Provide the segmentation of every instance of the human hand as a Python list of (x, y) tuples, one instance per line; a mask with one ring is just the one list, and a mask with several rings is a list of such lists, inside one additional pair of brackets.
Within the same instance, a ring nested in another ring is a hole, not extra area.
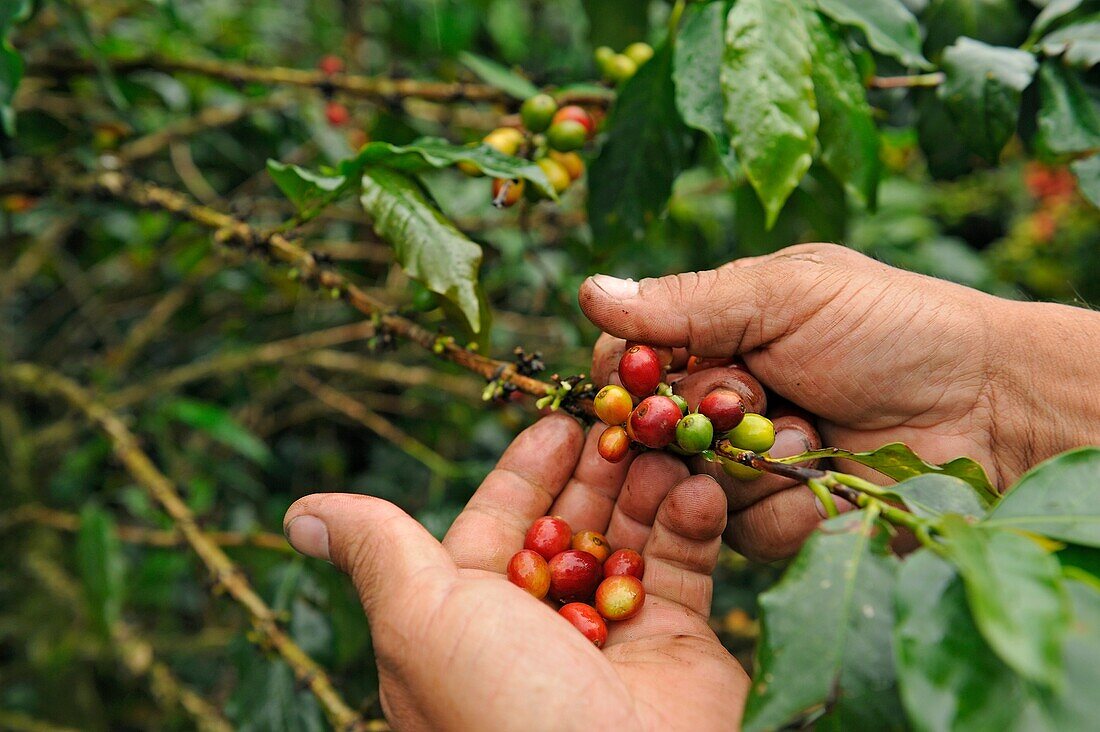
[[(823, 442), (859, 452), (902, 440), (928, 461), (943, 462), (963, 454), (980, 461), (1002, 489), (1031, 465), (1062, 450), (1097, 439), (1098, 404), (1095, 354), (1100, 345), (1100, 316), (1075, 308), (1003, 300), (962, 286), (892, 268), (841, 246), (807, 243), (767, 256), (738, 260), (716, 270), (633, 282), (599, 275), (582, 284), (579, 303), (590, 320), (605, 331), (594, 352), (593, 378), (610, 379), (625, 339), (673, 349), (674, 370), (687, 354), (743, 359), (752, 377), (735, 368), (699, 372), (676, 385), (693, 407), (715, 385), (739, 389), (752, 410), (762, 408), (764, 397), (759, 384), (814, 414)], [(792, 555), (821, 517), (809, 492), (780, 477), (766, 476), (748, 484), (722, 477), (732, 512), (727, 534), (735, 548), (759, 559)], [(799, 417), (786, 417), (774, 453), (783, 457), (814, 446), (814, 431)]]
[[(721, 488), (706, 476), (692, 476), (680, 461), (656, 451), (613, 465), (596, 454), (599, 424), (586, 436), (573, 418), (558, 414), (544, 418), (518, 436), (452, 526), (441, 546), (423, 527), (391, 503), (363, 495), (320, 494), (303, 497), (288, 510), (284, 526), (291, 545), (310, 556), (329, 560), (353, 577), (369, 621), (379, 670), (381, 701), (388, 720), (398, 729), (580, 730), (597, 726), (614, 729), (728, 729), (736, 727), (750, 681), (742, 668), (721, 645), (707, 624), (712, 594), (711, 577), (727, 515)], [(607, 645), (598, 650), (554, 610), (506, 580), (505, 568), (534, 519), (547, 514), (562, 515), (575, 530), (592, 528), (605, 533), (613, 547), (630, 547), (644, 553), (646, 599), (643, 610), (631, 620), (610, 624)]]

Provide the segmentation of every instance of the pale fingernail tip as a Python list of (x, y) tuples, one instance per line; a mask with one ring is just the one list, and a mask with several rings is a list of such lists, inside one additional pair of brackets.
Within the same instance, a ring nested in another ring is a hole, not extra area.
[(327, 527), (323, 521), (313, 515), (302, 515), (294, 518), (287, 525), (284, 531), (288, 541), (295, 550), (307, 556), (326, 561), (330, 561), (329, 542)]
[(637, 295), (639, 291), (639, 286), (637, 282), (632, 279), (622, 279), (603, 274), (597, 274), (590, 278), (595, 285), (613, 298), (621, 300), (631, 298)]

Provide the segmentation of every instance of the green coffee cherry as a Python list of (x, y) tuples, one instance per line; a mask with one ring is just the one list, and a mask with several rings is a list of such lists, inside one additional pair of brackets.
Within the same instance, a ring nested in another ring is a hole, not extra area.
[(587, 130), (583, 124), (574, 120), (567, 119), (553, 123), (546, 132), (548, 144), (551, 148), (560, 152), (567, 152), (581, 148), (585, 143), (587, 136)]
[(552, 97), (546, 94), (537, 94), (524, 101), (520, 109), (520, 113), (523, 124), (527, 129), (533, 132), (542, 132), (548, 128), (554, 115), (558, 109), (558, 105)]
[(639, 67), (651, 59), (654, 54), (654, 50), (649, 44), (642, 42), (636, 42), (625, 48), (622, 55), (626, 56), (635, 63)]
[(438, 296), (426, 288), (418, 285), (415, 290), (412, 300), (412, 306), (416, 311), (423, 312), (428, 312), (439, 307), (439, 303)]
[(759, 414), (747, 413), (737, 426), (727, 432), (726, 437), (734, 447), (758, 453), (762, 453), (771, 448), (775, 441), (775, 431), (773, 423), (765, 417)]
[(594, 56), (595, 62), (602, 71), (612, 57), (616, 55), (613, 49), (607, 46), (601, 46), (595, 49)]
[(710, 448), (713, 437), (713, 427), (710, 420), (704, 415), (697, 413), (685, 415), (678, 423), (676, 429), (676, 441), (680, 448), (689, 453), (694, 454)]
[(743, 465), (735, 461), (724, 458), (721, 461), (724, 472), (731, 477), (740, 481), (745, 482), (753, 481), (763, 475), (762, 471)]
[(619, 84), (623, 83), (632, 77), (637, 72), (637, 64), (630, 58), (622, 54), (618, 54), (609, 61), (604, 69), (604, 74), (608, 80), (614, 83)]

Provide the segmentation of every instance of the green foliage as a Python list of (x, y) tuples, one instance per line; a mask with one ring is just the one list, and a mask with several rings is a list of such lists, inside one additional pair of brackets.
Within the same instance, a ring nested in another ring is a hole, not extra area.
[(125, 563), (114, 520), (109, 512), (90, 502), (85, 506), (80, 515), (80, 528), (75, 545), (77, 560), (89, 610), (102, 634), (109, 638), (115, 625), (119, 621), (125, 592)]

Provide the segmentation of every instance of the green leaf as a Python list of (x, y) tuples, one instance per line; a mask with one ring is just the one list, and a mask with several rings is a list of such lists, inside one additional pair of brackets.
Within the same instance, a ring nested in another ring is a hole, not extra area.
[(881, 702), (894, 695), (890, 632), (893, 623), (892, 590), (897, 562), (884, 545), (888, 533), (879, 528), (873, 515), (862, 510), (826, 522), (810, 538), (778, 584), (760, 597), (762, 632), (754, 681), (745, 709), (744, 730), (776, 730), (834, 701), (833, 714), (852, 720), (872, 696)]
[(0, 40), (0, 127), (7, 136), (11, 137), (15, 136), (15, 114), (12, 104), (19, 84), (23, 75), (23, 62), (21, 56), (7, 40)]
[(675, 178), (687, 166), (689, 134), (676, 112), (675, 91), (672, 80), (672, 50), (667, 43), (657, 47), (655, 54), (622, 88), (606, 123), (607, 140), (589, 169), (588, 213), (594, 240), (601, 246), (641, 239), (647, 224), (661, 214), (667, 205)]
[(1095, 206), (1100, 208), (1100, 154), (1096, 154), (1087, 158), (1075, 161), (1070, 165), (1070, 169), (1076, 176), (1080, 193)]
[(322, 732), (328, 728), (315, 696), (297, 683), (292, 669), (282, 660), (268, 659), (249, 649), (252, 657), (243, 663), (239, 673), (239, 681), (225, 705), (226, 714), (234, 724), (234, 729), (244, 732)]
[(927, 474), (908, 479), (886, 488), (889, 493), (902, 502), (909, 511), (924, 518), (936, 518), (947, 513), (976, 518), (984, 517), (989, 503), (973, 486), (962, 479), (947, 475)]
[(91, 613), (101, 631), (107, 636), (120, 618), (124, 592), (125, 563), (114, 520), (109, 513), (93, 503), (86, 503), (81, 513), (81, 520), (76, 542), (77, 563)]
[(168, 402), (163, 408), (163, 415), (185, 424), (193, 429), (200, 431), (246, 458), (262, 466), (270, 466), (273, 456), (266, 444), (233, 418), (229, 412), (216, 405), (205, 402), (180, 398)]
[(1100, 447), (1086, 447), (1067, 452), (1050, 459), (1033, 468), (1018, 480), (991, 512), (983, 525), (1011, 528), (1038, 533), (1063, 541), (1100, 548)]
[(925, 462), (902, 442), (888, 444), (870, 452), (853, 452), (837, 448), (824, 448), (777, 460), (786, 463), (797, 463), (812, 459), (831, 458), (850, 460), (874, 469), (887, 476), (899, 481), (925, 474), (940, 474), (960, 478), (975, 488), (984, 503), (996, 500), (1000, 497), (980, 464), (970, 458), (960, 457), (943, 464), (936, 465)]
[(344, 175), (322, 175), (297, 166), (269, 159), (267, 163), (268, 173), (282, 192), (297, 208), (301, 212), (318, 209), (332, 202), (344, 193), (350, 190), (353, 180)]
[(1031, 30), (1031, 40), (1039, 38), (1060, 20), (1075, 10), (1082, 4), (1082, 0), (1050, 0), (1037, 16), (1033, 22)]
[(859, 72), (850, 52), (834, 29), (825, 23), (816, 12), (806, 10), (805, 17), (810, 40), (813, 65), (811, 73), (820, 120), (818, 137), (821, 147), (821, 162), (844, 184), (847, 191), (864, 206), (873, 207), (880, 173), (879, 138)]
[(363, 173), (361, 202), (364, 209), (372, 219), (376, 232), (394, 247), (396, 259), (407, 274), (432, 291), (452, 302), (461, 310), (473, 332), (480, 333), (484, 324), (479, 299), (478, 273), (482, 256), (481, 248), (458, 230), (429, 200), (416, 182), (402, 173), (382, 167), (369, 167)]
[(1095, 15), (1086, 20), (1068, 25), (1053, 32), (1043, 38), (1038, 47), (1046, 56), (1061, 56), (1067, 65), (1088, 69), (1100, 62), (1100, 15)]
[(945, 48), (964, 36), (995, 46), (1016, 46), (1026, 30), (1030, 20), (1022, 10), (1017, 0), (930, 0), (927, 8), (920, 12), (920, 20), (925, 40), (923, 45), (924, 53), (931, 58), (937, 58)]
[(1047, 60), (1041, 64), (1039, 74), (1039, 92), (1040, 98), (1035, 145), (1042, 154), (1055, 157), (1100, 149), (1100, 102), (1088, 94), (1078, 73), (1062, 65), (1056, 60)]
[(819, 121), (815, 103), (808, 35), (800, 10), (789, 0), (741, 0), (734, 5), (727, 18), (725, 62), (721, 72), (721, 83), (725, 99), (725, 118), (731, 134), (731, 143), (744, 171), (766, 210), (766, 227), (770, 229), (787, 199), (810, 168)]
[(921, 39), (917, 20), (900, 0), (875, 0), (871, 3), (864, 0), (816, 0), (821, 11), (840, 24), (857, 27), (866, 35), (869, 45), (876, 51), (896, 59), (906, 65), (921, 68), (929, 68), (930, 64), (921, 54)]
[(733, 153), (724, 117), (724, 101), (720, 81), (720, 75), (724, 56), (726, 4), (721, 2), (689, 5), (684, 13), (674, 47), (673, 72), (677, 108), (685, 124), (706, 134), (712, 141), (727, 172), (735, 178), (740, 176), (740, 169)]
[(962, 38), (944, 51), (942, 63), (946, 79), (937, 91), (969, 147), (987, 160), (995, 161), (1016, 129), (1023, 92), (1031, 82), (1037, 67), (1037, 62), (1031, 54), (1017, 49), (991, 46), (969, 38)]
[(464, 51), (458, 54), (458, 60), (486, 83), (497, 88), (518, 100), (524, 100), (539, 93), (539, 89), (527, 79), (517, 74), (510, 69), (494, 61), (479, 55)]
[(981, 525), (973, 526), (961, 517), (947, 514), (941, 521), (945, 550), (963, 578), (969, 605), (976, 624), (985, 639), (1003, 660), (1020, 674), (1040, 686), (1058, 688), (1062, 680), (1061, 648), (1069, 623), (1069, 606), (1057, 559), (1025, 535)]

